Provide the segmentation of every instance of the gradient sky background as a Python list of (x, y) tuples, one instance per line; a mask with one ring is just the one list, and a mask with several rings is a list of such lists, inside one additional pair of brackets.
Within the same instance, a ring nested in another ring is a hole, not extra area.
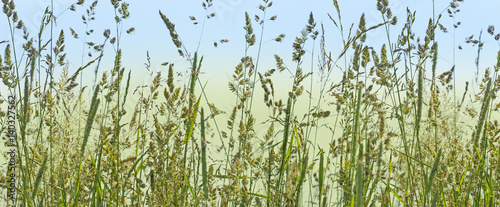
[[(123, 22), (123, 33), (131, 26), (136, 29), (131, 35), (123, 34), (121, 42), (123, 53), (122, 64), (127, 71), (132, 70), (133, 84), (150, 83), (152, 80), (144, 66), (147, 50), (151, 58), (151, 70), (154, 72), (163, 71), (165, 76), (167, 68), (159, 65), (164, 62), (176, 63), (175, 70), (184, 74), (190, 68), (185, 59), (179, 56), (167, 29), (158, 14), (159, 9), (176, 25), (176, 30), (189, 51), (195, 52), (201, 32), (201, 24), (193, 25), (188, 16), (194, 16), (201, 21), (205, 13), (201, 6), (202, 0), (171, 1), (167, 0), (146, 0), (144, 1), (128, 1), (131, 17)], [(455, 31), (455, 38), (453, 38), (453, 19), (448, 16), (446, 10), (451, 2), (444, 0), (435, 1), (435, 15), (444, 14), (440, 22), (450, 30), (446, 34), (438, 31), (437, 38), (440, 46), (437, 75), (450, 69), (453, 64), (453, 40), (457, 46), (462, 44), (463, 50), (456, 50), (457, 91), (463, 90), (464, 81), (472, 81), (475, 75), (476, 67), (474, 62), (477, 55), (477, 48), (465, 43), (465, 38), (473, 34), (477, 37), (483, 29), (484, 48), (481, 53), (480, 70), (480, 77), (486, 67), (494, 66), (499, 45), (486, 31), (488, 25), (495, 25), (500, 17), (500, 1), (486, 0), (466, 1), (460, 4), (461, 12), (456, 15), (456, 21), (462, 24)], [(215, 12), (216, 16), (206, 22), (204, 35), (201, 41), (199, 53), (204, 56), (201, 79), (203, 83), (208, 81), (207, 91), (212, 91), (215, 99), (229, 92), (227, 84), (236, 65), (244, 55), (245, 46), (244, 33), (244, 12), (248, 11), (252, 18), (255, 14), (262, 16), (258, 6), (262, 1), (228, 0), (214, 0), (214, 5), (208, 12)], [(273, 5), (267, 12), (267, 18), (277, 14), (276, 21), (266, 23), (263, 46), (259, 71), (275, 68), (273, 54), (281, 55), (287, 65), (292, 66), (292, 43), (306, 25), (310, 12), (313, 12), (318, 30), (323, 22), (326, 32), (326, 47), (335, 57), (342, 51), (342, 45), (340, 33), (326, 14), (336, 17), (337, 13), (331, 1), (275, 0)], [(76, 13), (67, 9), (75, 0), (54, 0), (54, 13), (58, 16), (54, 39), (62, 28), (66, 35), (66, 50), (71, 74), (80, 66), (92, 59), (85, 55), (89, 50), (84, 47), (82, 38), (85, 27), (82, 23), (81, 17), (92, 2), (87, 0), (83, 6), (76, 6)], [(429, 18), (433, 16), (432, 1), (392, 0), (390, 6), (394, 15), (398, 16), (398, 24), (391, 29), (391, 41), (395, 40), (406, 19), (406, 8), (416, 12), (416, 20), (413, 30), (423, 39)], [(367, 27), (380, 23), (382, 18), (376, 7), (376, 0), (363, 0), (353, 1), (339, 0), (343, 24), (346, 30), (354, 22), (356, 30), (360, 15), (364, 12), (366, 16)], [(50, 5), (51, 0), (17, 0), (16, 9), (33, 37), (38, 32), (41, 18), (46, 7)], [(87, 37), (87, 41), (103, 42), (102, 32), (108, 28), (112, 30), (112, 36), (116, 35), (116, 26), (114, 22), (114, 11), (109, 1), (99, 1), (96, 11), (96, 19), (88, 25), (95, 30), (93, 35)], [(386, 32), (381, 28), (368, 33), (367, 44), (380, 48), (380, 44), (387, 43)], [(105, 55), (99, 73), (111, 70), (114, 58), (114, 49), (109, 44), (105, 49)], [(11, 40), (5, 16), (0, 19), (0, 40)], [(311, 61), (312, 40), (306, 44), (307, 53), (303, 65), (308, 71)], [(93, 80), (94, 66), (84, 71), (84, 81), (91, 84)], [(287, 34), (282, 44), (271, 41), (281, 33)], [(227, 38), (229, 42), (214, 48), (213, 42)], [(81, 37), (77, 40), (71, 37), (69, 27), (73, 28)], [(253, 27), (258, 39), (261, 31), (259, 25), (254, 22)], [(255, 58), (257, 54), (257, 46), (249, 48), (249, 54)], [(21, 46), (21, 32), (17, 31), (17, 48)], [(314, 42), (315, 46), (315, 54), (319, 53), (319, 39)], [(286, 80), (288, 75), (284, 73), (280, 77)], [(313, 65), (317, 68), (317, 54)], [(334, 76), (340, 76), (338, 68)], [(4, 48), (6, 44), (1, 44), (0, 49)], [(291, 87), (286, 83), (285, 88)]]

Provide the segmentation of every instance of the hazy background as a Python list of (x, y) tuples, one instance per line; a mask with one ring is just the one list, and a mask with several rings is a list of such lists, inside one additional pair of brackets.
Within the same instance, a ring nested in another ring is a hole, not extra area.
[[(189, 52), (193, 54), (199, 43), (205, 12), (201, 6), (202, 0), (167, 1), (151, 0), (143, 1), (127, 1), (129, 5), (130, 18), (123, 21), (123, 27), (118, 30), (122, 33), (120, 44), (123, 53), (122, 64), (125, 69), (132, 72), (132, 89), (141, 84), (150, 84), (157, 72), (162, 72), (166, 78), (168, 68), (160, 65), (164, 62), (176, 63), (174, 69), (181, 76), (177, 76), (177, 86), (187, 83), (186, 78), (191, 68), (185, 58), (179, 56), (167, 29), (159, 15), (159, 9), (173, 22), (180, 37)], [(225, 0), (215, 0), (208, 12), (217, 14), (206, 22), (198, 53), (204, 57), (200, 78), (203, 84), (208, 83), (206, 89), (208, 101), (225, 111), (232, 110), (235, 98), (229, 91), (227, 86), (235, 67), (244, 55), (245, 47), (244, 31), (245, 11), (253, 18), (255, 14), (262, 16), (262, 12), (257, 8), (263, 1)], [(465, 38), (472, 35), (477, 38), (482, 30), (482, 39), (485, 43), (481, 54), (479, 79), (484, 73), (484, 69), (495, 65), (499, 45), (486, 31), (489, 25), (494, 25), (499, 18), (500, 1), (488, 0), (465, 1), (459, 4), (460, 11), (454, 19), (448, 16), (449, 1), (435, 1), (434, 16), (442, 14), (441, 23), (448, 28), (448, 33), (437, 31), (436, 38), (439, 44), (439, 54), (437, 74), (450, 70), (455, 60), (456, 66), (457, 97), (462, 97), (465, 81), (471, 82), (473, 91), (477, 86), (473, 83), (476, 67), (477, 48), (465, 43)], [(293, 71), (295, 65), (292, 61), (292, 43), (307, 23), (309, 13), (313, 12), (319, 31), (323, 23), (325, 30), (326, 48), (335, 58), (342, 50), (342, 38), (340, 32), (329, 18), (328, 14), (337, 19), (337, 14), (332, 1), (321, 1), (275, 0), (273, 6), (267, 10), (267, 18), (277, 14), (277, 19), (266, 23), (258, 72), (276, 68), (273, 55), (277, 54), (283, 58), (286, 65)], [(116, 36), (116, 27), (113, 8), (109, 1), (99, 1), (95, 11), (95, 20), (90, 22), (87, 27), (82, 22), (82, 16), (93, 1), (86, 1), (83, 6), (76, 6), (76, 12), (67, 9), (77, 1), (63, 0), (53, 0), (54, 13), (57, 17), (53, 36), (56, 40), (61, 29), (65, 31), (67, 60), (70, 64), (69, 73), (73, 74), (77, 68), (96, 58), (85, 55), (91, 50), (83, 42), (93, 41), (100, 45), (104, 39), (102, 34), (105, 29), (111, 29), (111, 36)], [(396, 40), (406, 20), (406, 10), (416, 11), (416, 19), (413, 30), (418, 37), (424, 38), (429, 18), (433, 17), (433, 0), (419, 1), (402, 0), (389, 2), (394, 15), (398, 17), (398, 24), (391, 27), (390, 36), (392, 43)], [(376, 0), (340, 1), (342, 20), (346, 37), (350, 26), (353, 22), (355, 32), (361, 14), (365, 12), (367, 28), (382, 22), (382, 17), (376, 9)], [(20, 1), (15, 1), (19, 16), (25, 23), (31, 36), (36, 38), (45, 9), (52, 4), (50, 0)], [(315, 42), (308, 40), (302, 67), (309, 72), (312, 62), (313, 70), (316, 76), (320, 42), (318, 38)], [(285, 97), (291, 86), (291, 76), (286, 72), (275, 76), (274, 82), (277, 96)], [(109, 44), (104, 49), (104, 57), (98, 72), (98, 81), (104, 71), (112, 70), (116, 47)], [(387, 36), (383, 27), (369, 32), (366, 44), (379, 49), (382, 44), (387, 44)], [(93, 85), (95, 64), (83, 71), (82, 85)], [(11, 40), (5, 14), (0, 19), (0, 40)], [(21, 57), (22, 33), (18, 29), (15, 38), (18, 56)], [(253, 109), (264, 110), (262, 102), (261, 88), (258, 83), (256, 99), (258, 104)], [(139, 97), (129, 96), (126, 106), (131, 112)], [(257, 36), (257, 45), (260, 35), (261, 27), (253, 21), (254, 32)], [(340, 70), (336, 68), (332, 75), (333, 81), (338, 81), (341, 76)], [(281, 33), (287, 35), (281, 44), (272, 40)], [(258, 46), (248, 49), (248, 54), (256, 59)], [(146, 59), (149, 51), (151, 65), (150, 72), (145, 67)], [(79, 34), (79, 40), (71, 37), (70, 26)], [(58, 81), (62, 70), (59, 66), (55, 71), (55, 81)], [(43, 35), (45, 41), (51, 38), (48, 28)], [(3, 97), (9, 94), (1, 84), (0, 91)], [(200, 23), (194, 26), (189, 16), (194, 16)], [(84, 32), (91, 29), (95, 30), (92, 35), (85, 37)], [(129, 35), (124, 31), (133, 26), (136, 30)], [(456, 49), (455, 59), (453, 54), (454, 43), (456, 48), (461, 45), (463, 50)], [(462, 22), (454, 31), (453, 22)], [(229, 39), (228, 43), (220, 44), (220, 39)], [(314, 60), (310, 58), (315, 43)], [(317, 98), (318, 93), (313, 90), (313, 98)], [(0, 44), (0, 50), (4, 49), (6, 44)], [(215, 48), (213, 42), (218, 42), (219, 46)], [(298, 100), (307, 100), (306, 96)], [(304, 84), (309, 85), (309, 78)], [(315, 76), (314, 82), (319, 79)], [(196, 90), (200, 92), (199, 85)]]
[[(205, 12), (201, 6), (201, 0), (168, 1), (144, 0), (146, 1), (128, 1), (131, 17), (123, 22), (121, 45), (123, 52), (123, 66), (134, 75), (133, 81), (138, 84), (152, 79), (144, 76), (145, 72), (146, 52), (150, 51), (152, 71), (166, 71), (166, 67), (159, 66), (163, 62), (174, 62), (176, 71), (182, 72), (189, 69), (186, 60), (178, 55), (167, 30), (158, 13), (159, 9), (176, 25), (176, 29), (188, 50), (194, 54), (201, 34), (202, 22), (194, 26), (188, 16), (193, 16), (202, 21)], [(201, 41), (199, 53), (204, 56), (201, 79), (209, 82), (208, 89), (219, 91), (226, 88), (230, 75), (244, 54), (245, 45), (244, 34), (244, 12), (248, 11), (253, 20), (254, 13), (262, 17), (261, 12), (257, 8), (261, 1), (228, 0), (214, 0), (214, 5), (208, 12), (215, 12), (216, 16), (206, 22), (204, 35)], [(278, 15), (276, 21), (266, 23), (263, 48), (259, 71), (275, 68), (273, 54), (278, 54), (291, 66), (292, 43), (306, 25), (309, 13), (313, 12), (318, 28), (323, 22), (326, 32), (327, 50), (338, 56), (342, 48), (340, 34), (328, 17), (328, 13), (336, 18), (336, 12), (331, 1), (323, 1), (275, 0), (273, 6), (268, 10), (267, 17)], [(482, 29), (485, 43), (481, 56), (480, 69), (494, 65), (498, 46), (486, 32), (488, 25), (494, 25), (500, 17), (498, 10), (500, 2), (492, 0), (463, 1), (460, 5), (461, 10), (456, 17), (456, 21), (462, 23), (455, 31), (456, 46), (462, 45), (463, 50), (457, 50), (456, 59), (457, 83), (471, 80), (475, 67), (474, 62), (478, 48), (464, 43), (465, 37), (475, 34), (476, 38)], [(53, 0), (54, 12), (58, 18), (54, 35), (56, 39), (61, 29), (65, 30), (67, 56), (71, 66), (70, 71), (71, 75), (82, 63), (82, 54), (90, 51), (83, 46), (83, 33), (86, 29), (80, 18), (92, 1), (87, 1), (83, 7), (77, 6), (75, 12), (66, 9), (76, 1), (66, 0)], [(415, 33), (423, 38), (427, 24), (433, 13), (431, 0), (421, 1), (402, 0), (389, 2), (394, 15), (398, 16), (398, 25), (392, 28), (391, 39), (396, 38), (406, 19), (406, 8), (416, 12)], [(446, 10), (450, 1), (435, 1), (435, 15), (444, 14), (440, 22), (450, 31), (446, 34), (438, 32), (437, 38), (440, 49), (438, 64), (438, 73), (449, 70), (453, 64), (453, 19), (448, 16)], [(340, 1), (342, 20), (346, 31), (353, 22), (356, 29), (361, 13), (365, 13), (368, 27), (379, 23), (383, 20), (376, 8), (376, 0)], [(48, 0), (40, 0), (26, 1), (15, 1), (20, 18), (27, 26), (32, 37), (38, 33), (41, 19), (45, 9), (52, 2)], [(97, 6), (95, 20), (90, 22), (89, 29), (94, 29), (94, 34), (88, 37), (85, 41), (103, 42), (102, 32), (108, 28), (112, 30), (112, 36), (116, 35), (116, 26), (114, 22), (114, 11), (109, 1), (99, 1)], [(368, 33), (367, 44), (375, 46), (387, 43), (386, 32), (381, 28)], [(108, 45), (99, 73), (111, 69), (114, 59), (114, 49)], [(0, 19), (0, 40), (10, 40), (10, 33), (8, 29), (5, 14)], [(271, 41), (281, 33), (287, 34), (282, 44)], [(229, 42), (214, 48), (213, 42), (227, 38)], [(80, 36), (79, 40), (72, 39), (69, 27), (73, 28)], [(93, 67), (89, 67), (83, 74), (93, 79)], [(249, 55), (257, 56), (257, 46), (249, 49)], [(311, 62), (309, 53), (304, 60), (304, 66), (309, 66)], [(254, 31), (259, 39), (260, 29), (258, 24), (254, 24)], [(16, 46), (20, 46), (23, 42), (18, 30)], [(129, 35), (124, 32), (130, 27), (134, 27), (136, 31)], [(83, 55), (83, 64), (92, 59)], [(316, 41), (316, 54), (319, 54), (319, 41)], [(312, 42), (308, 42), (306, 49), (310, 51), (312, 47)], [(50, 34), (46, 30), (45, 35), (47, 40)], [(6, 44), (1, 44), (2, 51)], [(313, 62), (316, 67), (317, 58)]]
[[(125, 69), (132, 72), (131, 82), (134, 87), (141, 84), (150, 84), (156, 72), (162, 72), (166, 78), (168, 68), (160, 65), (164, 62), (175, 63), (174, 71), (179, 72), (177, 86), (184, 84), (190, 67), (185, 58), (179, 56), (167, 29), (159, 15), (159, 9), (175, 24), (177, 32), (190, 53), (195, 52), (200, 39), (205, 11), (201, 6), (202, 0), (167, 1), (144, 0), (146, 1), (127, 1), (129, 5), (130, 18), (123, 21), (123, 27), (119, 30), (122, 34), (120, 44), (123, 53), (122, 64)], [(258, 8), (261, 1), (227, 0), (214, 0), (208, 14), (213, 12), (217, 15), (205, 22), (205, 28), (198, 53), (204, 57), (200, 78), (203, 84), (208, 82), (206, 90), (209, 101), (224, 111), (231, 111), (235, 98), (229, 91), (227, 86), (235, 67), (244, 55), (245, 49), (244, 28), (246, 10), (253, 19), (255, 13), (262, 18), (262, 13)], [(439, 54), (437, 74), (450, 70), (455, 60), (457, 79), (457, 96), (461, 97), (465, 81), (471, 82), (473, 87), (476, 68), (477, 47), (465, 43), (465, 38), (472, 35), (477, 38), (483, 29), (484, 48), (481, 53), (479, 79), (485, 68), (495, 66), (499, 44), (485, 32), (489, 25), (494, 25), (500, 17), (500, 1), (488, 0), (465, 1), (459, 5), (460, 11), (454, 19), (448, 16), (449, 1), (435, 1), (434, 15), (444, 14), (440, 22), (449, 29), (447, 34), (437, 30), (436, 38), (439, 44)], [(338, 56), (342, 50), (342, 38), (340, 32), (329, 18), (328, 14), (337, 19), (337, 14), (332, 1), (321, 1), (275, 0), (273, 6), (267, 10), (266, 19), (276, 14), (278, 19), (266, 23), (258, 72), (276, 68), (273, 55), (277, 53), (291, 70), (296, 67), (292, 60), (292, 43), (307, 23), (309, 13), (313, 12), (319, 31), (323, 23), (325, 30), (326, 50), (331, 51), (334, 57)], [(71, 76), (78, 68), (94, 58), (86, 55), (90, 50), (83, 43), (91, 41), (101, 44), (104, 39), (102, 34), (105, 29), (111, 29), (111, 36), (116, 36), (116, 27), (113, 8), (109, 1), (99, 1), (95, 11), (95, 20), (90, 22), (87, 27), (82, 22), (82, 16), (93, 1), (86, 1), (83, 6), (76, 6), (76, 12), (67, 9), (77, 1), (63, 0), (53, 0), (54, 13), (57, 17), (53, 35), (56, 40), (61, 29), (65, 31), (67, 59), (70, 65), (69, 72)], [(395, 41), (406, 20), (406, 8), (416, 12), (416, 19), (413, 29), (417, 37), (424, 37), (428, 22), (433, 15), (433, 0), (419, 1), (402, 0), (389, 2), (394, 15), (398, 17), (398, 24), (391, 27), (390, 35), (391, 41)], [(342, 20), (346, 36), (350, 25), (354, 23), (354, 32), (357, 27), (361, 14), (365, 12), (367, 28), (382, 22), (382, 17), (376, 9), (376, 0), (345, 1), (340, 0)], [(27, 27), (31, 37), (36, 37), (46, 7), (51, 6), (51, 0), (20, 1), (16, 2), (16, 10)], [(310, 71), (313, 62), (313, 71), (316, 75), (320, 43), (319, 38), (314, 42), (309, 38), (305, 48), (307, 52), (303, 60), (304, 71)], [(380, 46), (387, 43), (387, 36), (383, 27), (369, 32), (366, 44), (375, 47), (379, 51)], [(112, 70), (116, 47), (109, 44), (105, 48), (104, 57), (98, 72), (98, 81), (104, 71)], [(276, 95), (284, 97), (291, 87), (289, 74), (285, 72), (275, 76)], [(6, 17), (3, 13), (0, 18), (0, 40), (11, 40)], [(82, 85), (91, 85), (94, 80), (95, 64), (83, 71)], [(19, 58), (22, 54), (22, 32), (17, 30), (14, 37)], [(257, 84), (256, 110), (267, 110), (263, 108), (260, 84)], [(137, 101), (139, 96), (129, 96), (127, 107), (131, 112)], [(257, 36), (257, 44), (260, 37), (261, 27), (253, 21), (254, 32)], [(272, 40), (281, 33), (287, 35), (281, 44)], [(256, 59), (258, 46), (248, 49), (248, 54)], [(149, 72), (145, 67), (148, 51), (151, 58), (151, 67)], [(340, 70), (335, 68), (332, 79), (337, 80), (341, 77)], [(71, 37), (70, 26), (79, 34), (79, 40)], [(3, 97), (9, 94), (4, 85), (0, 85), (0, 91)], [(59, 66), (55, 71), (55, 81), (58, 81), (62, 70)], [(50, 39), (50, 29), (43, 32), (44, 42)], [(189, 16), (193, 16), (201, 22), (194, 26)], [(456, 48), (460, 45), (464, 48), (456, 51), (454, 60), (453, 52), (454, 43)], [(129, 35), (124, 31), (133, 26), (136, 30)], [(84, 32), (91, 29), (95, 31), (85, 39)], [(453, 31), (453, 22), (461, 22), (460, 26)], [(229, 39), (228, 43), (220, 44), (220, 39)], [(310, 58), (315, 43), (314, 60)], [(6, 44), (1, 44), (2, 54)], [(317, 97), (318, 93), (313, 91), (313, 98)], [(214, 48), (214, 42), (219, 42), (218, 47)], [(306, 96), (298, 100), (307, 100)], [(7, 110), (5, 104), (1, 110)], [(201, 92), (198, 85), (197, 93)], [(304, 84), (309, 85), (309, 79)]]

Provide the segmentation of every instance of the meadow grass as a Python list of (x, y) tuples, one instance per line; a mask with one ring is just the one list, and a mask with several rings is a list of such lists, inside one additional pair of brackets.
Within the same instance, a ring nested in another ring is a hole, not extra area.
[[(325, 25), (318, 26), (312, 12), (293, 45), (291, 68), (275, 53), (276, 68), (265, 70), (259, 67), (266, 23), (278, 19), (268, 13), (273, 1), (263, 0), (256, 15), (245, 13), (245, 54), (235, 68), (228, 86), (234, 100), (231, 111), (220, 110), (212, 101), (200, 76), (203, 71), (202, 31), (196, 50), (192, 51), (187, 48), (169, 17), (159, 10), (159, 16), (180, 56), (190, 63), (189, 77), (179, 77), (183, 85), (177, 85), (179, 78), (174, 76), (174, 63), (163, 63), (169, 70), (165, 78), (160, 72), (153, 76), (152, 82), (138, 87), (132, 92), (130, 80), (132, 72), (125, 76), (120, 45), (123, 23), (130, 15), (127, 2), (111, 0), (115, 15), (115, 31), (107, 28), (102, 35), (103, 44), (89, 43), (82, 49), (82, 56), (87, 53), (91, 60), (84, 63), (70, 76), (65, 51), (65, 34), (62, 29), (56, 39), (51, 5), (45, 12), (37, 39), (26, 32), (26, 27), (18, 17), (13, 0), (1, 0), (9, 25), (2, 31), (10, 31), (12, 39), (0, 42), (4, 50), (0, 60), (1, 77), (4, 84), (15, 97), (18, 136), (13, 145), (16, 151), (16, 199), (2, 198), (7, 206), (357, 206), (500, 206), (500, 132), (497, 95), (500, 88), (500, 52), (494, 69), (487, 68), (479, 84), (480, 92), (471, 95), (470, 103), (465, 102), (469, 82), (461, 100), (455, 95), (455, 67), (437, 76), (438, 46), (435, 33), (447, 30), (440, 22), (441, 16), (430, 18), (422, 41), (412, 29), (416, 14), (408, 9), (404, 26), (396, 39), (390, 37), (390, 31), (399, 21), (392, 13), (387, 0), (378, 0), (376, 6), (384, 21), (375, 25), (366, 25), (364, 13), (356, 27), (345, 29), (338, 0), (333, 0), (331, 22), (339, 30), (343, 44), (339, 51), (326, 52)], [(75, 11), (88, 8), (82, 20), (88, 30), (81, 36), (70, 28), (72, 38), (84, 38), (93, 35), (91, 25), (97, 1), (88, 4), (79, 0), (68, 9)], [(102, 73), (102, 80), (97, 80), (101, 59), (105, 57), (103, 50), (112, 46), (115, 50), (113, 69)], [(385, 30), (388, 42), (380, 47), (368, 46), (367, 39), (372, 30)], [(274, 82), (278, 73), (293, 76), (288, 92), (279, 91)], [(202, 0), (206, 14), (201, 21), (192, 16), (193, 23), (208, 21), (218, 14), (210, 12), (214, 4), (211, 0)], [(81, 72), (95, 66), (94, 86), (85, 85)], [(3, 171), (1, 177), (3, 190), (7, 190), (12, 171)], [(461, 1), (452, 0), (448, 11), (451, 17), (456, 16)], [(484, 42), (471, 37), (467, 41), (479, 48), (476, 63), (479, 70), (479, 55)], [(308, 73), (303, 60), (309, 51), (312, 60)], [(133, 111), (125, 111), (126, 106), (133, 98), (138, 99)], [(260, 119), (258, 107), (268, 108), (267, 119)], [(7, 114), (2, 110), (2, 130), (6, 132)], [(498, 42), (500, 38), (490, 26), (487, 33)], [(62, 70), (62, 76), (56, 81), (52, 74), (55, 69)], [(85, 90), (93, 90), (90, 102), (86, 102)], [(319, 36), (320, 52), (315, 51), (314, 44)], [(319, 78), (319, 91), (313, 85), (313, 78)], [(286, 35), (280, 34), (274, 39), (280, 43)], [(260, 34), (254, 32), (254, 24), (260, 25)], [(40, 39), (48, 31), (50, 40)], [(19, 40), (23, 42), (23, 48), (15, 48)], [(17, 33), (23, 33), (23, 39), (15, 39)], [(341, 77), (339, 82), (334, 82), (332, 76)], [(151, 67), (148, 54), (146, 68)]]

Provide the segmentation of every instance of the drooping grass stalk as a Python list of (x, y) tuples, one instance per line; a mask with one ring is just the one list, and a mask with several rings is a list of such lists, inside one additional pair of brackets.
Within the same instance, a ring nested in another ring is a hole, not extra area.
[[(175, 29), (175, 25), (160, 11), (159, 12), (160, 16), (167, 27), (170, 33), (173, 42), (178, 49), (179, 54), (184, 57), (189, 54), (180, 37)], [(222, 146), (226, 155), (228, 155), (227, 149), (217, 122), (215, 118), (215, 111), (210, 107), (211, 116), (214, 122), (217, 132), (222, 143)], [(197, 48), (195, 52), (196, 54), (199, 51), (205, 28), (205, 24), (206, 20), (216, 15), (217, 14), (213, 13), (209, 15), (211, 16), (205, 15), (203, 22), (202, 29), (199, 39)], [(202, 5), (207, 14), (209, 8), (213, 6), (212, 0), (205, 0)], [(202, 88), (202, 93), (207, 103), (210, 103), (203, 87)], [(194, 70), (195, 61), (189, 61)], [(201, 86), (202, 84), (200, 78), (195, 78)], [(191, 80), (189, 80), (188, 85), (191, 85)], [(197, 20), (193, 17), (189, 17), (193, 20)], [(221, 42), (227, 42), (226, 40)]]
[[(172, 40), (178, 49), (178, 51), (181, 56), (185, 56), (187, 54), (187, 50), (182, 43), (182, 41), (179, 36), (175, 30), (175, 25), (160, 11), (160, 15), (170, 32)], [(190, 96), (194, 95), (193, 93), (195, 84), (195, 80), (201, 83), (199, 77), (198, 79), (199, 70), (202, 60), (198, 64), (197, 56), (197, 52), (196, 50), (194, 60), (190, 61), (192, 68), (190, 73), (196, 75), (190, 79), (188, 83), (189, 87), (189, 95), (188, 93), (189, 98), (188, 109), (191, 111), (193, 97)], [(222, 138), (222, 136), (218, 126), (217, 122), (214, 117), (215, 111), (214, 112), (211, 106), (210, 108), (212, 115), (211, 117), (214, 121), (216, 128), (222, 143), (223, 144), (223, 148), (227, 156), (229, 156), (229, 154)], [(207, 1), (203, 3), (204, 9), (206, 9), (212, 5), (211, 0), (207, 0)], [(202, 88), (202, 93), (208, 104), (209, 102), (207, 96), (203, 87)], [(184, 196), (187, 191), (187, 188), (183, 188), (181, 194)], [(188, 123), (194, 124), (194, 120), (191, 121), (187, 120), (187, 124)], [(184, 161), (187, 161), (187, 156), (183, 156), (185, 157)], [(184, 151), (187, 152), (187, 144)], [(188, 131), (187, 135), (188, 134), (193, 133)], [(180, 201), (183, 202), (184, 198)], [(200, 40), (202, 37), (200, 35)], [(213, 16), (213, 14), (210, 15)]]
[[(255, 83), (256, 83), (259, 65), (263, 40), (265, 26), (266, 20), (267, 9), (271, 7), (273, 3), (272, 1), (264, 0), (265, 5), (261, 5), (260, 9), (261, 9), (263, 13), (262, 20), (260, 23), (261, 25), (261, 32), (260, 34), (258, 47), (257, 56), (255, 63), (255, 68), (253, 81), (254, 85), (252, 88), (251, 96), (250, 98), (249, 111), (252, 111), (253, 102), (255, 87)], [(277, 17), (273, 15), (272, 20), (273, 20)], [(245, 57), (247, 51), (245, 49)]]

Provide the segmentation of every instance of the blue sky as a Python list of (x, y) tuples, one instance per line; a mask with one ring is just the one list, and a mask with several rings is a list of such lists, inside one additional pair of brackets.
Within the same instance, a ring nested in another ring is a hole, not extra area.
[[(165, 71), (165, 67), (159, 65), (164, 62), (173, 62), (177, 71), (185, 71), (189, 68), (185, 59), (179, 56), (166, 28), (158, 13), (159, 9), (176, 25), (176, 29), (190, 53), (195, 51), (201, 34), (201, 24), (193, 25), (189, 18), (190, 15), (202, 20), (205, 13), (201, 6), (201, 0), (168, 1), (164, 0), (147, 0), (143, 1), (128, 1), (131, 17), (123, 22), (123, 33), (131, 26), (136, 29), (131, 35), (123, 34), (120, 45), (123, 50), (123, 64), (127, 71), (131, 69), (135, 83), (148, 82), (153, 78), (144, 77), (147, 71), (144, 67), (147, 50), (151, 57), (151, 71)], [(210, 81), (210, 87), (218, 90), (221, 86), (226, 90), (227, 83), (234, 68), (244, 54), (245, 45), (244, 38), (244, 12), (248, 11), (251, 17), (262, 14), (257, 8), (261, 1), (228, 0), (214, 0), (214, 6), (208, 11), (217, 13), (215, 17), (206, 22), (205, 31), (200, 43), (200, 54), (204, 56), (202, 80)], [(462, 45), (463, 50), (457, 50), (456, 57), (457, 83), (471, 80), (475, 70), (474, 60), (477, 55), (477, 48), (464, 43), (465, 37), (475, 34), (476, 38), (482, 29), (485, 43), (481, 56), (481, 70), (494, 65), (499, 45), (486, 32), (488, 25), (494, 25), (500, 16), (497, 10), (500, 6), (500, 1), (488, 0), (464, 1), (460, 6), (461, 12), (456, 15), (456, 21), (462, 23), (455, 31), (455, 39), (453, 38), (452, 19), (444, 12), (441, 23), (451, 31), (446, 34), (438, 31), (437, 38), (440, 48), (438, 67), (438, 74), (448, 70), (453, 66), (453, 40), (457, 45)], [(336, 18), (337, 13), (331, 1), (275, 0), (273, 5), (267, 12), (268, 17), (278, 15), (276, 21), (266, 23), (263, 48), (261, 56), (261, 70), (275, 68), (273, 54), (278, 54), (291, 65), (292, 44), (295, 38), (305, 26), (310, 12), (312, 11), (318, 25), (323, 22), (326, 32), (327, 50), (338, 55), (342, 49), (339, 31), (329, 19), (327, 13)], [(89, 51), (83, 47), (82, 37), (86, 27), (82, 24), (81, 16), (92, 2), (87, 0), (84, 5), (76, 8), (76, 12), (66, 10), (75, 0), (53, 0), (54, 10), (58, 17), (54, 34), (56, 38), (62, 28), (66, 33), (66, 51), (71, 65), (70, 74), (82, 64), (82, 54)], [(416, 12), (415, 33), (423, 38), (427, 23), (433, 14), (432, 0), (418, 1), (390, 1), (394, 15), (398, 16), (399, 21), (397, 26), (392, 27), (390, 37), (395, 40), (406, 18), (406, 8)], [(368, 27), (382, 22), (380, 13), (376, 9), (376, 0), (345, 1), (339, 0), (343, 24), (346, 29), (354, 22), (356, 28), (360, 15), (365, 12)], [(16, 2), (16, 9), (32, 35), (37, 33), (41, 17), (46, 7), (50, 5), (51, 0), (19, 1)], [(102, 41), (102, 32), (109, 27), (115, 36), (114, 10), (108, 1), (99, 1), (96, 11), (96, 20), (91, 22), (89, 28), (95, 29), (95, 35), (88, 37), (87, 41), (91, 40)], [(368, 34), (368, 44), (378, 47), (388, 41), (384, 29), (377, 29)], [(114, 49), (108, 45), (100, 72), (109, 71), (112, 66)], [(0, 40), (10, 40), (10, 35), (7, 29), (5, 15), (0, 21)], [(436, 16), (449, 6), (449, 1), (435, 1), (435, 12)], [(80, 40), (74, 40), (70, 35), (69, 26), (80, 34)], [(277, 43), (271, 40), (283, 32), (286, 36), (282, 43)], [(229, 39), (227, 44), (219, 44), (218, 48), (213, 48), (213, 42), (222, 39)], [(83, 72), (86, 78), (93, 79), (93, 68)], [(257, 46), (249, 49), (249, 54), (256, 57)], [(260, 28), (254, 23), (254, 30), (259, 38)], [(311, 53), (313, 43), (309, 42), (306, 50)], [(310, 58), (304, 60), (304, 64), (308, 66), (312, 63)], [(92, 59), (84, 55), (83, 64)], [(319, 50), (319, 41), (315, 41), (317, 55)], [(20, 33), (16, 37), (20, 46)], [(314, 65), (318, 62), (315, 58)]]

